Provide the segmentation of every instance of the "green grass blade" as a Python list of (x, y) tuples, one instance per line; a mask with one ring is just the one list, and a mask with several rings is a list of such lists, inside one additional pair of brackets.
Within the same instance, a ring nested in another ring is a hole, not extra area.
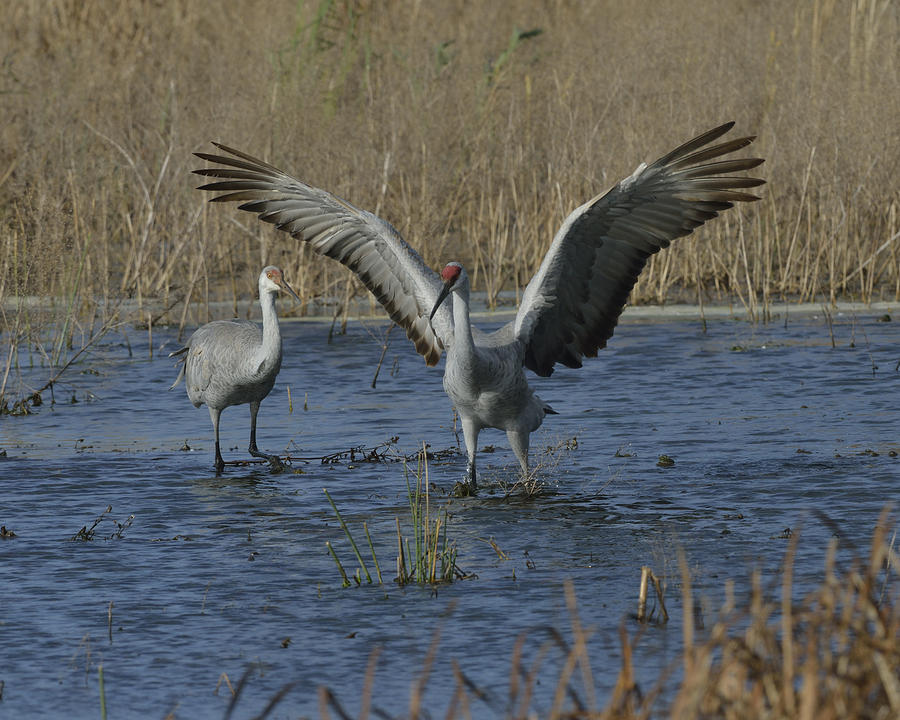
[(372, 556), (373, 561), (375, 566), (379, 584), (383, 584), (382, 577), (374, 546), (366, 522), (364, 522), (363, 525), (364, 530), (369, 546)]
[(103, 666), (102, 663), (98, 666), (98, 678), (100, 701), (100, 706), (101, 720), (107, 720), (107, 715), (105, 694), (104, 685)]
[(351, 584), (345, 571), (332, 546), (330, 542), (326, 540), (326, 545), (328, 550), (335, 562), (337, 566), (342, 577), (342, 587), (349, 587)]
[(359, 550), (350, 532), (348, 527), (341, 516), (336, 505), (330, 496), (327, 489), (323, 488), (327, 498), (333, 509), (339, 522), (345, 533), (348, 539), (368, 582), (371, 583), (372, 579), (370, 574)]

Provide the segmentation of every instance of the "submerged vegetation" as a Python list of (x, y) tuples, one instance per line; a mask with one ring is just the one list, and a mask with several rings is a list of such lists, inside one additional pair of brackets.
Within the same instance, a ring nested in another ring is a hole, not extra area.
[(191, 325), (236, 313), (260, 264), (277, 263), (299, 280), (300, 313), (323, 310), (343, 315), (362, 288), (342, 267), (311, 257), (307, 248), (230, 212), (210, 212), (189, 172), (201, 163), (190, 154), (217, 139), (247, 150), (390, 220), (434, 267), (450, 258), (462, 261), (491, 304), (504, 302), (501, 291), (520, 291), (533, 273), (559, 224), (569, 211), (655, 155), (724, 120), (737, 119), (739, 132), (759, 134), (756, 151), (767, 159), (764, 203), (735, 212), (652, 258), (633, 293), (632, 302), (733, 301), (762, 318), (772, 300), (896, 299), (900, 290), (900, 189), (896, 183), (898, 134), (900, 10), (888, 0), (717, 3), (639, 2), (619, 6), (597, 3), (379, 4), (354, 0), (231, 2), (213, 14), (200, 1), (172, 4), (118, 0), (29, 0), (8, 8), (0, 32), (5, 53), (0, 68), (5, 123), (0, 130), (0, 311), (4, 344), (1, 395), (21, 362), (59, 365), (119, 322), (135, 324), (150, 333), (157, 324)]

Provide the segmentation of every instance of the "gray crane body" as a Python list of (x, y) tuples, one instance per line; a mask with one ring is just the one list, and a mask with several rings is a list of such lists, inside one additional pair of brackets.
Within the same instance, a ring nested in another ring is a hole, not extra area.
[[(450, 263), (445, 270), (457, 274), (447, 302), (452, 302), (453, 336), (445, 345), (446, 355), (443, 386), (459, 415), (467, 450), (467, 481), (473, 491), (476, 484), (475, 456), (479, 432), (486, 427), (505, 430), (511, 448), (516, 456), (523, 474), (528, 472), (529, 437), (542, 423), (546, 414), (555, 414), (554, 410), (537, 396), (528, 383), (523, 363), (526, 346), (513, 336), (511, 324), (488, 335), (470, 324), (469, 317), (470, 284), (464, 269), (457, 263)], [(439, 297), (436, 307), (444, 300)]]
[(257, 415), (261, 402), (272, 390), (282, 363), (282, 342), (275, 304), (275, 297), (282, 289), (300, 300), (283, 279), (282, 270), (269, 265), (261, 273), (259, 279), (259, 292), (262, 317), (262, 329), (253, 322), (238, 320), (218, 320), (203, 325), (193, 333), (185, 346), (169, 356), (181, 356), (182, 365), (178, 376), (170, 389), (176, 387), (183, 377), (188, 397), (196, 408), (205, 403), (208, 407), (215, 434), (215, 465), (217, 472), (221, 472), (224, 466), (219, 443), (219, 424), (222, 411), (231, 405), (250, 404), (251, 428), (249, 451), (253, 456), (266, 459), (276, 468), (282, 465), (279, 457), (259, 452), (256, 442)]
[(272, 337), (265, 338), (266, 332), (253, 322), (234, 320), (213, 321), (197, 329), (188, 341), (188, 351), (183, 370), (188, 398), (196, 408), (204, 404), (211, 410), (221, 411), (229, 406), (262, 401), (273, 388), (281, 366), (282, 345), (276, 318), (273, 329), (271, 320), (265, 328)]

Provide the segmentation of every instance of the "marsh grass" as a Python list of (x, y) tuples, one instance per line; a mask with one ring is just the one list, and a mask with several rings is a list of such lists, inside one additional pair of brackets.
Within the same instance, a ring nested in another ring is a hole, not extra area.
[(101, 720), (107, 720), (106, 695), (104, 685), (103, 666), (102, 662), (98, 666), (98, 688), (100, 704), (100, 714)]
[[(411, 536), (404, 536), (399, 516), (395, 518), (397, 551), (395, 582), (402, 586), (413, 583), (427, 585), (449, 582), (468, 576), (457, 565), (457, 550), (455, 542), (448, 539), (447, 530), (449, 523), (448, 507), (437, 508), (432, 504), (428, 468), (429, 449), (424, 444), (417, 456), (417, 465), (411, 481), (408, 462), (404, 459), (404, 473), (410, 512)], [(358, 567), (353, 575), (348, 575), (331, 542), (326, 540), (326, 546), (337, 567), (344, 587), (374, 583), (383, 585), (382, 571), (367, 523), (361, 523), (376, 575), (375, 581), (350, 529), (328, 491), (323, 489), (357, 561)]]
[[(173, 4), (123, 0), (26, 0), (8, 7), (1, 28), (0, 94), (5, 108), (0, 134), (0, 297), (4, 342), (27, 349), (52, 326), (44, 362), (55, 366), (75, 344), (78, 323), (104, 325), (122, 299), (121, 320), (148, 325), (195, 325), (233, 311), (250, 296), (259, 266), (277, 262), (295, 282), (303, 314), (324, 297), (345, 310), (362, 288), (345, 270), (235, 210), (207, 205), (188, 172), (200, 163), (190, 153), (222, 139), (389, 219), (434, 267), (454, 258), (470, 266), (474, 285), (494, 304), (501, 290), (522, 291), (566, 213), (648, 160), (702, 130), (734, 117), (740, 132), (760, 135), (751, 151), (766, 158), (764, 202), (735, 210), (650, 260), (631, 302), (734, 301), (756, 319), (766, 319), (770, 302), (784, 298), (821, 301), (897, 299), (900, 294), (900, 228), (896, 116), (900, 115), (900, 8), (889, 0), (697, 3), (641, 0), (621, 6), (598, 3), (381, 4), (358, 0), (234, 0), (214, 13), (197, 0)], [(4, 379), (15, 373), (18, 354), (6, 349)]]
[(429, 584), (452, 581), (467, 576), (456, 564), (457, 550), (455, 543), (447, 539), (447, 530), (449, 522), (448, 505), (438, 510), (432, 505), (430, 487), (427, 449), (424, 445), (419, 455), (413, 484), (410, 480), (409, 465), (405, 464), (404, 471), (413, 532), (412, 539), (402, 537), (399, 519), (397, 519), (397, 540), (398, 544), (397, 571), (398, 582), (402, 585), (410, 583)]
[(30, 385), (20, 379), (11, 406), (7, 397), (7, 383), (14, 358), (18, 361), (21, 349), (18, 345), (26, 339), (19, 335), (18, 321), (23, 316), (17, 312), (16, 326), (12, 331), (0, 385), (0, 415), (30, 415), (33, 408), (41, 406), (44, 402), (43, 393), (50, 391), (52, 405), (56, 402), (54, 387), (70, 367), (74, 365), (118, 323), (118, 315), (112, 315), (98, 329), (92, 322), (87, 334), (82, 333), (77, 349), (73, 348), (71, 336), (63, 351), (63, 338), (70, 321), (76, 320), (70, 311), (64, 316), (62, 333), (59, 324), (52, 322), (43, 327), (49, 334), (50, 344), (56, 348), (52, 358), (47, 352), (44, 342), (45, 337), (31, 338), (31, 342), (40, 354), (41, 359), (45, 361), (48, 369), (49, 378), (39, 386)]
[[(213, 694), (217, 695), (220, 686), (224, 684), (230, 693), (230, 697), (228, 705), (223, 716), (224, 720), (229, 720), (237, 708), (243, 693), (255, 671), (254, 667), (250, 666), (243, 673), (236, 685), (232, 685), (227, 673), (221, 672)], [(260, 712), (253, 715), (255, 719), (262, 720), (268, 717), (294, 687), (296, 683), (287, 683), (278, 690), (268, 701), (265, 706)], [(174, 709), (165, 716), (165, 720), (175, 720), (177, 714)]]
[[(588, 720), (635, 720), (639, 718), (666, 717), (681, 720), (712, 717), (745, 720), (764, 718), (895, 718), (900, 712), (900, 682), (895, 671), (900, 667), (900, 559), (887, 510), (876, 527), (868, 553), (843, 567), (837, 560), (837, 539), (828, 546), (822, 583), (799, 597), (793, 582), (793, 563), (799, 535), (793, 535), (781, 572), (780, 589), (772, 595), (759, 572), (752, 574), (750, 596), (739, 602), (729, 581), (717, 619), (701, 634), (694, 621), (695, 597), (686, 563), (682, 562), (683, 653), (676, 665), (663, 669), (651, 687), (639, 687), (633, 662), (641, 634), (631, 638), (624, 623), (620, 628), (622, 664), (614, 687), (604, 703), (598, 697), (588, 651), (593, 630), (580, 624), (574, 586), (567, 582), (565, 591), (570, 627), (527, 631), (518, 636), (511, 657), (508, 694), (502, 699), (474, 682), (478, 668), (464, 669), (453, 660), (454, 689), (445, 706), (422, 707), (423, 690), (438, 652), (439, 631), (428, 650), (420, 676), (414, 679), (407, 718), (442, 716), (449, 719), (476, 717), (489, 710), (495, 717)], [(366, 673), (359, 717), (382, 713), (370, 700), (377, 695), (377, 649)], [(320, 689), (321, 717), (349, 717), (331, 690)]]

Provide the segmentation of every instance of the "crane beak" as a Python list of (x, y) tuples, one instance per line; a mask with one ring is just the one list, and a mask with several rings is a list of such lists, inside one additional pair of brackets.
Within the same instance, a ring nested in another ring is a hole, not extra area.
[(277, 281), (277, 283), (281, 289), (287, 292), (302, 304), (302, 301), (292, 288), (288, 285), (286, 281), (282, 277)]
[(437, 299), (429, 316), (429, 323), (430, 323), (438, 309), (450, 293), (453, 283), (452, 281), (444, 284), (440, 294)]

